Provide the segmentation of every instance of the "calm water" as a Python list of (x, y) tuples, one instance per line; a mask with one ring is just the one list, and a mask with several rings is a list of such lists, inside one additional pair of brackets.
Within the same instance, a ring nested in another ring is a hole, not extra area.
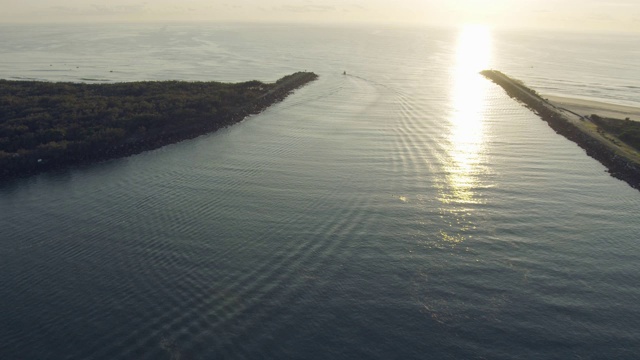
[(444, 359), (637, 358), (640, 348), (640, 193), (605, 173), (605, 168), (504, 94), (501, 89), (477, 75), (479, 68), (499, 68), (546, 92), (637, 104), (640, 53), (632, 38), (557, 34), (492, 33), (479, 29), (456, 30), (361, 28), (335, 29), (238, 26), (129, 26), (114, 27), (0, 27), (0, 78), (104, 82), (165, 79), (234, 81), (254, 79), (269, 81), (298, 70), (316, 71), (321, 78), (259, 115), (222, 131), (139, 155), (20, 180), (0, 186), (0, 359), (202, 359), (225, 358)]

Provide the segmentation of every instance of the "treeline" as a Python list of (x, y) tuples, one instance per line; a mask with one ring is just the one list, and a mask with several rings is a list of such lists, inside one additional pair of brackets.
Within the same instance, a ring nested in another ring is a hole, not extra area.
[(595, 114), (589, 115), (589, 119), (605, 132), (614, 136), (628, 145), (634, 148), (635, 150), (640, 151), (640, 122), (628, 119), (622, 120), (621, 119), (605, 118), (599, 116)]
[(131, 154), (202, 134), (232, 124), (250, 114), (259, 112), (274, 102), (281, 100), (292, 90), (316, 78), (316, 74), (304, 72), (286, 76), (275, 83), (265, 83), (254, 81), (233, 84), (214, 82), (190, 82), (172, 81), (105, 84), (63, 83), (0, 80), (0, 178), (8, 178), (58, 167), (64, 165), (104, 159)]

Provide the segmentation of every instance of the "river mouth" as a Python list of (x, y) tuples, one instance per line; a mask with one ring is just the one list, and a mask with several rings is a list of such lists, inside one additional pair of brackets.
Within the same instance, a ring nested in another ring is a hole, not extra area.
[[(640, 199), (636, 190), (606, 174), (605, 168), (471, 69), (479, 65), (458, 54), (475, 42), (459, 31), (371, 29), (305, 29), (239, 27), (232, 31), (206, 27), (179, 28), (170, 35), (179, 50), (167, 50), (159, 28), (146, 26), (92, 30), (70, 34), (88, 47), (99, 30), (108, 40), (111, 64), (133, 63), (128, 74), (161, 79), (170, 75), (194, 78), (268, 79), (307, 68), (321, 77), (277, 104), (229, 128), (141, 154), (0, 185), (0, 271), (4, 291), (0, 289), (1, 358), (157, 359), (162, 358), (425, 358), (542, 358), (603, 357), (632, 358), (637, 351), (639, 245), (636, 240)], [(493, 38), (489, 66), (509, 71), (532, 53), (543, 54), (546, 44), (482, 33)], [(53, 52), (52, 59), (91, 62), (86, 52), (69, 44), (68, 55)], [(0, 69), (22, 53), (17, 43), (4, 41), (0, 46), (9, 49)], [(563, 64), (563, 56), (539, 59), (536, 63)], [(19, 76), (36, 77), (26, 66)]]

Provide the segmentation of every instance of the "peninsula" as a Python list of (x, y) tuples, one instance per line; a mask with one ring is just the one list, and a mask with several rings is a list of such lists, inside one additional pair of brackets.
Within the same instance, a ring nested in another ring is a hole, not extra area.
[(92, 162), (130, 155), (205, 134), (240, 121), (249, 115), (259, 113), (271, 105), (282, 100), (294, 90), (316, 79), (317, 75), (311, 72), (299, 72), (284, 77), (273, 83), (251, 81), (239, 83), (160, 81), (107, 84), (65, 83), (0, 80), (0, 180), (4, 180), (77, 164)]
[[(498, 71), (492, 70), (485, 70), (480, 73), (502, 87), (508, 95), (522, 103), (537, 114), (545, 121), (558, 133), (573, 141), (586, 150), (587, 154), (599, 161), (606, 166), (611, 175), (624, 181), (640, 191), (640, 122), (631, 120), (628, 116), (624, 119), (609, 118), (613, 111), (604, 113), (604, 115), (578, 113), (578, 108), (569, 109), (569, 105), (563, 108), (560, 102), (553, 102), (540, 96), (537, 92), (529, 88), (520, 81), (513, 79)], [(622, 107), (617, 107), (615, 114), (621, 114)]]

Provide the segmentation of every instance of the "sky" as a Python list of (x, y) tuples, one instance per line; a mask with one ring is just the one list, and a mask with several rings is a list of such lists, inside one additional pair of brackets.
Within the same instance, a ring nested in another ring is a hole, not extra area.
[(464, 24), (482, 24), (498, 28), (520, 28), (562, 29), (573, 31), (607, 31), (640, 32), (640, 0), (179, 0), (111, 0), (107, 1), (77, 0), (0, 0), (0, 24), (13, 23), (143, 22), (198, 21), (334, 23), (354, 24), (367, 23), (384, 23), (416, 25), (454, 26)]

